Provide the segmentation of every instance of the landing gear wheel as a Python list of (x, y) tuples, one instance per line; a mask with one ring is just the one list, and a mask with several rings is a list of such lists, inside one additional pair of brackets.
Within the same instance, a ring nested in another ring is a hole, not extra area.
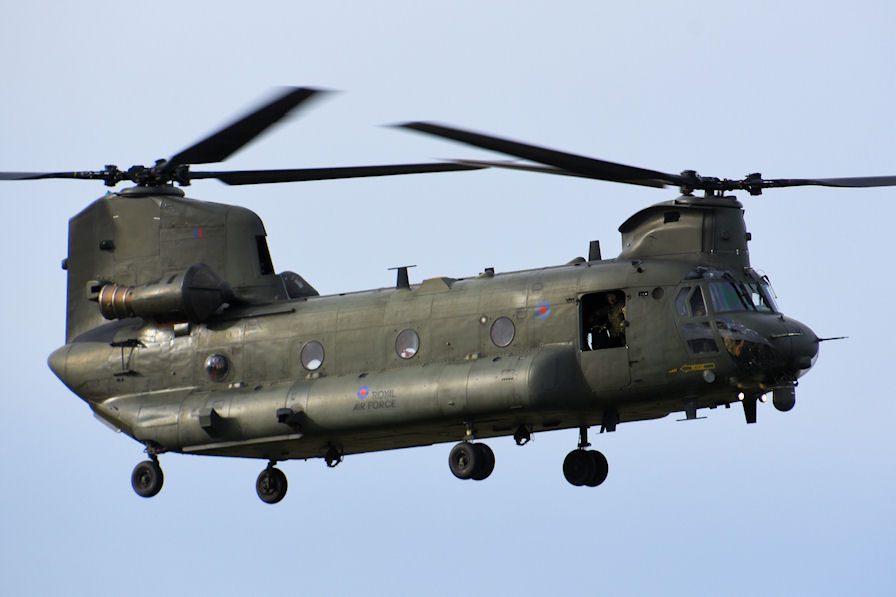
[(476, 445), (468, 442), (463, 442), (454, 446), (449, 455), (449, 466), (451, 471), (457, 478), (466, 480), (473, 478), (476, 473), (483, 458), (479, 449), (477, 449)]
[(605, 456), (599, 451), (594, 450), (588, 452), (595, 464), (594, 474), (585, 484), (586, 486), (593, 487), (597, 486), (604, 482), (608, 475), (608, 462)]
[(149, 498), (158, 494), (162, 487), (164, 479), (163, 473), (160, 466), (156, 460), (147, 460), (139, 463), (133, 470), (131, 480), (134, 491), (142, 497)]
[(493, 472), (495, 464), (495, 457), (493, 452), (487, 444), (481, 443), (476, 443), (472, 445), (477, 450), (480, 461), (476, 471), (474, 473), (471, 478), (474, 480), (480, 481), (486, 479)]
[(284, 473), (279, 469), (270, 466), (261, 472), (256, 481), (256, 488), (259, 498), (266, 503), (270, 504), (274, 504), (282, 500), (287, 491), (287, 479)]
[(595, 477), (596, 469), (597, 465), (589, 452), (583, 449), (578, 449), (570, 452), (566, 457), (563, 464), (563, 473), (567, 481), (575, 486), (583, 486)]

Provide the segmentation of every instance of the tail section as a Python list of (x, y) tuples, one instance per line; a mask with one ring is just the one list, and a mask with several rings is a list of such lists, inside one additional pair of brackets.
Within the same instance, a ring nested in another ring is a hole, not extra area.
[[(69, 252), (65, 264), (68, 274), (66, 342), (93, 328), (108, 322), (108, 318), (130, 315), (153, 316), (155, 312), (145, 304), (163, 305), (170, 315), (178, 310), (171, 307), (171, 285), (178, 285), (186, 301), (194, 299), (197, 291), (220, 293), (221, 301), (246, 304), (264, 304), (289, 297), (283, 277), (275, 275), (267, 244), (263, 223), (255, 213), (245, 208), (186, 199), (178, 187), (137, 187), (118, 193), (107, 193), (71, 219), (69, 225)], [(108, 300), (110, 284), (122, 290), (119, 311), (107, 309), (105, 317), (98, 303), (101, 291), (106, 287)], [(143, 304), (144, 312), (125, 311), (124, 293), (130, 287), (137, 304)], [(201, 263), (203, 276), (194, 275)], [(200, 279), (203, 285), (200, 290), (194, 286)], [(159, 312), (160, 320), (166, 313)]]

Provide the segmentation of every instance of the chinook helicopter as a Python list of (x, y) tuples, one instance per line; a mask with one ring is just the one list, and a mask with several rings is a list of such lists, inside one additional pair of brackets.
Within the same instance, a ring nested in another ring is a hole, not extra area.
[[(103, 180), (109, 187), (128, 180), (137, 186), (106, 194), (69, 220), (66, 344), (49, 356), (49, 367), (102, 421), (143, 444), (149, 459), (137, 464), (130, 479), (138, 496), (154, 497), (164, 484), (158, 456), (168, 452), (267, 459), (255, 485), (262, 501), (277, 504), (287, 493), (287, 481), (277, 461), (318, 458), (334, 468), (349, 454), (452, 442), (448, 467), (458, 479), (486, 480), (495, 467), (495, 455), (484, 439), (511, 435), (522, 446), (538, 431), (578, 429), (578, 444), (563, 460), (563, 476), (575, 486), (599, 486), (608, 476), (608, 461), (600, 451), (589, 450), (588, 429), (613, 432), (620, 423), (661, 418), (678, 411), (695, 420), (699, 409), (742, 403), (747, 423), (757, 422), (757, 402), (770, 392), (775, 406), (784, 412), (794, 407), (796, 382), (815, 364), (821, 339), (807, 326), (779, 312), (768, 279), (750, 266), (742, 204), (726, 192), (803, 185), (854, 187), (896, 185), (896, 177), (766, 180), (756, 173), (741, 180), (706, 178), (689, 171), (674, 175), (569, 154), (430, 123), (405, 123), (401, 127), (504, 153), (533, 162), (472, 161), (341, 168), (208, 172), (191, 171), (190, 165), (222, 161), (317, 93), (317, 89), (288, 89), (253, 112), (167, 160), (122, 171), (113, 165), (93, 172), (0, 172), (1, 180), (60, 178)], [(621, 224), (622, 251), (616, 258), (602, 259), (599, 242), (591, 242), (588, 256), (562, 265), (505, 273), (487, 270), (470, 278), (435, 277), (410, 285), (407, 267), (397, 268), (396, 286), (323, 297), (297, 273), (274, 271), (261, 218), (246, 208), (187, 199), (180, 188), (195, 179), (214, 178), (232, 185), (501, 167), (655, 187), (680, 187), (681, 197), (643, 209)]]

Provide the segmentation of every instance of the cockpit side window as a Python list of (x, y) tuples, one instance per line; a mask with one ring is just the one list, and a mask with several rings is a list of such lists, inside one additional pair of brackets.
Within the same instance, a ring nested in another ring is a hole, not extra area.
[(675, 307), (677, 315), (681, 318), (688, 317), (689, 315), (687, 297), (692, 287), (684, 287), (680, 289), (675, 301)]
[(691, 312), (694, 317), (705, 317), (707, 313), (702, 291), (700, 287), (697, 287), (691, 297), (690, 302)]
[(677, 315), (681, 318), (694, 317), (707, 317), (707, 311), (703, 293), (700, 287), (694, 288), (691, 294), (691, 287), (687, 286), (680, 289), (675, 301), (675, 307)]
[(699, 321), (692, 323), (682, 323), (682, 330), (684, 337), (691, 351), (696, 354), (711, 352), (718, 352), (718, 348), (713, 336), (709, 321)]
[[(675, 301), (675, 307), (678, 317), (682, 319), (691, 319), (691, 321), (682, 322), (680, 327), (683, 337), (691, 352), (697, 354), (718, 352), (718, 347), (713, 334), (710, 322), (706, 320), (707, 310), (703, 292), (700, 286), (692, 287), (688, 286), (680, 289)], [(698, 318), (702, 320), (693, 321)]]

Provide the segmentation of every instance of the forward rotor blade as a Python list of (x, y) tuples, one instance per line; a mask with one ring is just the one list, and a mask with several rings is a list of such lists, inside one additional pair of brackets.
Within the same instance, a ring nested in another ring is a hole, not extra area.
[(184, 164), (196, 164), (221, 162), (255, 138), (298, 106), (322, 91), (311, 88), (286, 88), (280, 95), (224, 128), (173, 156), (161, 166), (160, 172), (171, 172), (178, 166)]
[(190, 172), (190, 179), (217, 179), (229, 185), (262, 184), (271, 183), (367, 177), (422, 173), (475, 170), (486, 167), (459, 163), (421, 163), (416, 164), (321, 168), (210, 172)]
[[(595, 177), (585, 174), (578, 173), (563, 169), (521, 163), (509, 161), (499, 161), (477, 160), (461, 159), (463, 160), (454, 160), (455, 163), (482, 167), (492, 167), (526, 171), (583, 178), (594, 179)], [(657, 188), (663, 188), (666, 184), (653, 180), (639, 180), (637, 181), (617, 181), (632, 184)]]
[(856, 177), (813, 179), (779, 179), (763, 180), (764, 187), (771, 188), (797, 186), (806, 186), (810, 185), (819, 186), (850, 188), (878, 187), (889, 186), (896, 186), (896, 176), (874, 176), (870, 177)]
[(485, 149), (493, 150), (565, 170), (571, 173), (595, 179), (657, 187), (668, 185), (682, 186), (684, 182), (680, 176), (621, 164), (558, 151), (437, 124), (425, 122), (408, 122), (397, 126), (436, 136), (454, 140)]

